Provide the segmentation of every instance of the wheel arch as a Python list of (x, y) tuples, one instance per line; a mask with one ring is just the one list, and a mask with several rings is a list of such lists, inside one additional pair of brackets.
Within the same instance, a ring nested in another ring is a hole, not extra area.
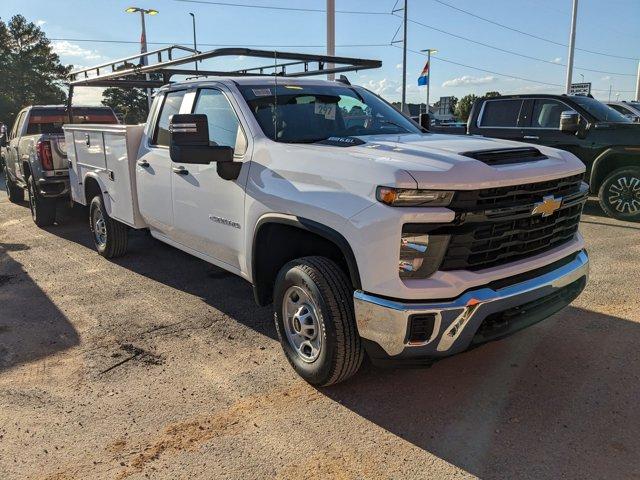
[(88, 172), (83, 179), (83, 190), (85, 202), (85, 205), (89, 205), (94, 196), (99, 195), (102, 197), (104, 206), (107, 214), (111, 215), (111, 204), (110, 197), (107, 190), (99, 176), (92, 172)]
[(592, 193), (597, 193), (608, 174), (620, 168), (631, 166), (640, 166), (640, 148), (636, 147), (617, 147), (608, 149), (601, 154), (594, 160), (589, 179), (590, 189)]
[[(289, 261), (300, 256), (319, 255), (324, 255), (335, 260), (344, 269), (348, 276), (354, 289), (361, 288), (360, 276), (355, 256), (350, 245), (344, 236), (334, 229), (323, 224), (306, 218), (288, 215), (274, 214), (261, 217), (254, 230), (251, 251), (251, 264), (252, 280), (255, 300), (260, 305), (268, 305), (271, 301), (273, 281), (280, 268)], [(304, 245), (298, 245), (294, 248), (290, 248), (293, 240), (303, 240)], [(265, 241), (269, 243), (269, 248), (263, 247)]]

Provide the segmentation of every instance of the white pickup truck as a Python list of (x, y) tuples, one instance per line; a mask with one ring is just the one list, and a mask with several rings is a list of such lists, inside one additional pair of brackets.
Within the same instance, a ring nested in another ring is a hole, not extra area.
[(544, 319), (569, 304), (584, 288), (588, 274), (588, 259), (578, 227), (588, 188), (582, 180), (585, 166), (571, 153), (546, 147), (470, 136), (437, 135), (426, 132), (367, 89), (331, 81), (260, 76), (239, 76), (178, 82), (159, 89), (145, 126), (65, 125), (73, 201), (89, 206), (90, 224), (97, 251), (108, 259), (126, 253), (128, 228), (149, 229), (152, 236), (252, 282), (258, 304), (273, 303), (275, 322), (284, 352), (295, 370), (309, 383), (325, 386), (345, 379), (356, 373), (366, 353), (376, 363), (424, 364), (511, 333)]

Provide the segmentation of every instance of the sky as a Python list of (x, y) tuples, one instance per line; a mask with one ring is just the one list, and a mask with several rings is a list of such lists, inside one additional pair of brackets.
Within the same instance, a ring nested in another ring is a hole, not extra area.
[[(431, 62), (431, 104), (441, 96), (455, 95), (459, 98), (470, 93), (480, 95), (488, 91), (506, 93), (563, 93), (565, 80), (572, 0), (408, 0), (407, 101), (417, 103), (426, 100), (426, 87), (418, 87), (417, 80), (426, 59), (418, 50), (429, 48), (438, 50)], [(123, 12), (128, 5), (156, 9), (160, 14), (146, 18), (149, 49), (175, 44), (193, 45), (192, 23), (189, 11), (196, 15), (198, 46), (202, 50), (223, 46), (239, 46), (319, 53), (326, 52), (325, 0), (227, 0), (213, 3), (209, 0), (2, 0), (1, 18), (5, 21), (18, 12), (40, 26), (50, 38), (63, 63), (87, 67), (139, 52), (140, 16)], [(573, 82), (592, 82), (594, 97), (607, 100), (611, 88), (611, 99), (633, 99), (640, 49), (640, 0), (579, 0)], [(400, 100), (402, 75), (402, 45), (391, 40), (401, 40), (402, 11), (391, 14), (396, 0), (336, 0), (336, 55), (383, 60), (383, 68), (346, 74), (352, 83), (362, 85), (392, 101)], [(236, 57), (205, 65), (212, 68), (240, 68), (252, 66), (249, 59)], [(79, 88), (74, 103), (97, 103), (100, 94), (93, 88)], [(404, 0), (398, 0), (396, 8), (401, 7)]]

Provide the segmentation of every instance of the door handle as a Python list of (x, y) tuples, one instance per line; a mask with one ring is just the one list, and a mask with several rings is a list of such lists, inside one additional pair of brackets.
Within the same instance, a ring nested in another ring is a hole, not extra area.
[(185, 167), (181, 166), (179, 167), (173, 167), (172, 169), (174, 173), (181, 175), (188, 175), (189, 173), (189, 172)]
[(144, 167), (148, 167), (150, 164), (145, 160), (141, 160), (137, 162), (139, 166)]
[(522, 137), (524, 138), (522, 139), (526, 139), (537, 140), (539, 139), (539, 136), (526, 135)]

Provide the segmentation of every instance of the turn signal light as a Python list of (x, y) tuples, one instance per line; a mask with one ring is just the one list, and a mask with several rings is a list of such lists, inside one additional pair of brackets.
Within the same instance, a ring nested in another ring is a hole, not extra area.
[(378, 186), (376, 192), (376, 196), (377, 200), (390, 206), (446, 206), (450, 204), (454, 194), (454, 191), (425, 190), (417, 189), (401, 189), (392, 187)]

